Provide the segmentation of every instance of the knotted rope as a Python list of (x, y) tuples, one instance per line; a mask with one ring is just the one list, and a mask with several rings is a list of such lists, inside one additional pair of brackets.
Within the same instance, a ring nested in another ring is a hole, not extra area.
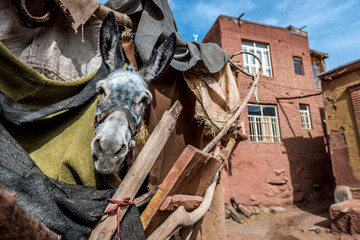
[(115, 204), (113, 205), (112, 205), (107, 209), (106, 209), (104, 213), (97, 215), (90, 214), (91, 217), (101, 217), (105, 215), (109, 215), (115, 213), (116, 211), (117, 217), (117, 225), (118, 240), (120, 240), (120, 214), (121, 206), (131, 205), (134, 204), (134, 201), (131, 201), (129, 197), (126, 197), (121, 200), (117, 200), (109, 198), (104, 199), (111, 202)]

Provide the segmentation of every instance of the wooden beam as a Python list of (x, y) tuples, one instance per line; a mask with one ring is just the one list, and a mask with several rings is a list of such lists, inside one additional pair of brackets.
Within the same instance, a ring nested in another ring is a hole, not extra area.
[(208, 188), (205, 193), (203, 202), (201, 203), (199, 207), (190, 213), (186, 211), (183, 206), (178, 207), (164, 222), (161, 226), (156, 229), (146, 240), (160, 240), (165, 239), (169, 236), (174, 232), (178, 226), (192, 226), (202, 218), (208, 210), (211, 204), (216, 185), (217, 180), (218, 176), (217, 173), (211, 184)]
[(201, 203), (203, 201), (203, 197), (191, 195), (179, 194), (175, 194), (177, 195), (168, 196), (164, 201), (160, 207), (161, 212), (162, 211), (172, 211), (176, 209), (180, 206), (184, 207), (186, 211), (191, 211), (198, 207)]
[[(174, 128), (182, 107), (179, 101), (176, 101), (170, 110), (165, 112), (163, 116), (136, 159), (133, 165), (128, 172), (113, 196), (112, 199), (120, 200), (126, 197), (134, 198), (139, 189), (163, 148), (167, 140)], [(103, 216), (91, 233), (90, 240), (110, 240), (112, 237), (117, 227), (117, 216), (113, 214), (114, 215), (109, 215)], [(121, 207), (121, 212), (120, 221), (128, 208), (126, 207)], [(108, 209), (112, 204), (110, 203), (106, 209)]]
[(145, 232), (146, 236), (150, 236), (169, 216), (173, 212), (169, 211), (161, 211), (160, 208), (167, 197), (179, 194), (198, 196), (202, 197), (212, 182), (212, 180), (220, 168), (222, 162), (211, 155), (200, 150), (192, 146), (188, 145), (179, 157), (159, 187), (159, 189), (150, 202), (147, 207), (141, 215), (141, 219)]
[(105, 6), (101, 4), (97, 10), (95, 11), (94, 15), (101, 19), (104, 19), (109, 12), (113, 12), (116, 18), (116, 21), (119, 26), (123, 28), (129, 28), (133, 30), (134, 31), (136, 31), (137, 27), (137, 24), (134, 22), (132, 20), (127, 14), (121, 13), (120, 13)]

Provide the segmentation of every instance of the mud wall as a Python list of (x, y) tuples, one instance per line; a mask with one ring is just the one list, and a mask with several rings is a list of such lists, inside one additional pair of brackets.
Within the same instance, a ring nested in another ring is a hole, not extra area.
[(323, 92), (324, 90), (325, 108), (327, 116), (327, 123), (328, 133), (330, 137), (330, 149), (333, 168), (333, 172), (335, 179), (337, 185), (358, 186), (360, 185), (360, 152), (359, 147), (360, 145), (359, 134), (356, 123), (353, 106), (353, 101), (349, 89), (355, 85), (360, 84), (360, 69), (341, 76), (322, 82)]

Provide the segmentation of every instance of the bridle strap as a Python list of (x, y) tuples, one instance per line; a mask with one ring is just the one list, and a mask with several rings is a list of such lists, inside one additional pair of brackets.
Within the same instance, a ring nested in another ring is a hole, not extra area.
[(137, 133), (138, 129), (138, 127), (133, 117), (127, 108), (122, 107), (113, 105), (104, 111), (100, 114), (96, 116), (95, 117), (94, 124), (94, 128), (95, 130), (98, 126), (100, 124), (106, 120), (112, 113), (117, 111), (122, 112), (126, 115), (126, 118), (128, 122), (130, 130), (133, 136)]

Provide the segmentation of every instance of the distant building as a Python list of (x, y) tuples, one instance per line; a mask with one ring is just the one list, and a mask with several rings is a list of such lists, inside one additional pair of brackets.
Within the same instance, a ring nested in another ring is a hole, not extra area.
[[(262, 73), (258, 87), (258, 103), (253, 96), (241, 118), (245, 122), (248, 139), (240, 142), (235, 151), (231, 163), (231, 170), (229, 174), (223, 173), (223, 178), (225, 201), (229, 201), (234, 196), (236, 201), (250, 205), (257, 204), (267, 205), (288, 204), (306, 199), (311, 200), (321, 198), (326, 193), (330, 193), (333, 183), (331, 171), (331, 165), (326, 146), (323, 100), (321, 85), (317, 76), (326, 69), (324, 59), (328, 57), (325, 53), (309, 50), (308, 33), (292, 26), (286, 28), (253, 22), (228, 16), (220, 15), (202, 42), (215, 42), (227, 52), (231, 54), (241, 51), (248, 51), (254, 53), (261, 59), (263, 66)], [(237, 63), (248, 73), (255, 73), (260, 65), (251, 55), (240, 55), (232, 59)], [(245, 99), (251, 79), (233, 68), (238, 81), (241, 97)]]
[[(357, 60), (349, 63), (321, 74), (319, 77), (321, 79), (325, 102), (325, 110), (327, 117), (326, 119), (329, 137), (329, 141), (334, 178), (337, 185), (344, 185), (352, 187), (360, 187), (360, 97), (360, 59)], [(357, 189), (356, 198), (360, 198), (359, 189)]]

